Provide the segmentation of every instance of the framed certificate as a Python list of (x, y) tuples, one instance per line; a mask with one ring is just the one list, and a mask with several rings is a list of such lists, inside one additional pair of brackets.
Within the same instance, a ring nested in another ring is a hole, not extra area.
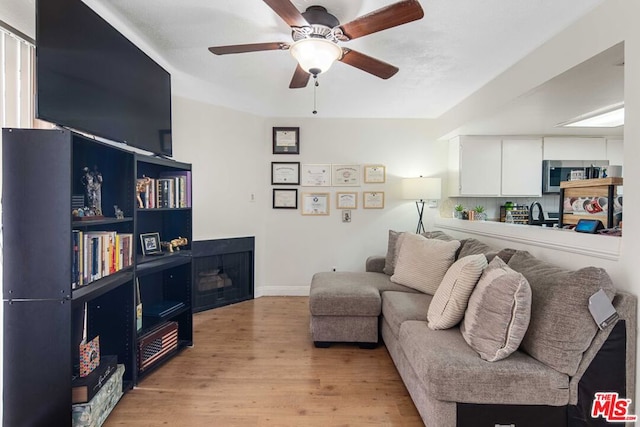
[(356, 209), (357, 205), (358, 193), (356, 192), (336, 192), (336, 209)]
[(302, 215), (329, 215), (330, 203), (329, 199), (330, 195), (329, 193), (303, 193), (301, 201), (302, 211)]
[(273, 154), (300, 154), (300, 134), (299, 127), (273, 127)]
[(273, 209), (298, 209), (298, 189), (273, 189)]
[(300, 162), (272, 162), (271, 175), (271, 185), (300, 185)]
[(360, 186), (360, 182), (361, 166), (352, 164), (333, 164), (332, 167), (332, 186)]
[(384, 209), (384, 192), (363, 192), (363, 209)]
[(384, 165), (364, 165), (364, 183), (385, 183), (386, 179), (386, 169)]
[(331, 164), (302, 164), (301, 181), (301, 186), (331, 186)]

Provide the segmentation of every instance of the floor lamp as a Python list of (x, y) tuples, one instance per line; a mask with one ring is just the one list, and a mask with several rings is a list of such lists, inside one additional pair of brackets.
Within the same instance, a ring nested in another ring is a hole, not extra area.
[(426, 178), (421, 176), (416, 178), (404, 178), (402, 182), (403, 196), (404, 199), (415, 200), (418, 213), (418, 222), (416, 230), (416, 234), (427, 231), (424, 229), (423, 218), (424, 206), (427, 200), (439, 200), (441, 197), (441, 178)]

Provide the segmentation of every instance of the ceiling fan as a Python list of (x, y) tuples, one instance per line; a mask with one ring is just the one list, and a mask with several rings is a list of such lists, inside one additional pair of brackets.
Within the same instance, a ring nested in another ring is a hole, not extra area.
[(332, 64), (337, 60), (383, 79), (388, 79), (397, 73), (399, 69), (392, 65), (348, 48), (339, 46), (338, 42), (344, 42), (420, 19), (425, 15), (418, 0), (404, 0), (379, 9), (345, 24), (340, 24), (339, 20), (322, 6), (310, 6), (302, 14), (290, 0), (262, 0), (291, 27), (293, 43), (281, 42), (273, 42), (210, 47), (209, 50), (216, 55), (221, 55), (273, 50), (289, 50), (298, 63), (289, 87), (294, 88), (302, 88), (307, 86), (310, 77), (327, 71)]

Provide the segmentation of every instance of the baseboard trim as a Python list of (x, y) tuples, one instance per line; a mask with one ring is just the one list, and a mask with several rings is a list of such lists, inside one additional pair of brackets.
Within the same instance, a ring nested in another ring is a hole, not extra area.
[(268, 296), (309, 296), (310, 288), (309, 284), (304, 286), (261, 286), (255, 290), (255, 297)]

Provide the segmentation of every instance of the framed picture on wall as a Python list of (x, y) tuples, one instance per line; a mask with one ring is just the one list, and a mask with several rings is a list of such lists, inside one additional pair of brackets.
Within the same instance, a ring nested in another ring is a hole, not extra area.
[(301, 201), (302, 211), (302, 215), (329, 215), (330, 203), (330, 193), (303, 193)]
[(273, 209), (294, 209), (294, 210), (298, 208), (298, 189), (273, 189)]
[(377, 192), (363, 192), (363, 209), (384, 209), (384, 192), (379, 191)]
[(273, 154), (300, 154), (300, 132), (299, 127), (273, 127)]
[(300, 162), (272, 162), (271, 175), (271, 185), (300, 185)]
[(357, 209), (357, 205), (358, 193), (356, 192), (336, 192), (336, 209)]
[(332, 164), (332, 186), (360, 186), (361, 166), (356, 164)]
[(302, 164), (301, 181), (301, 186), (331, 186), (331, 164)]
[(384, 165), (364, 165), (364, 183), (385, 183), (386, 179), (386, 169)]

